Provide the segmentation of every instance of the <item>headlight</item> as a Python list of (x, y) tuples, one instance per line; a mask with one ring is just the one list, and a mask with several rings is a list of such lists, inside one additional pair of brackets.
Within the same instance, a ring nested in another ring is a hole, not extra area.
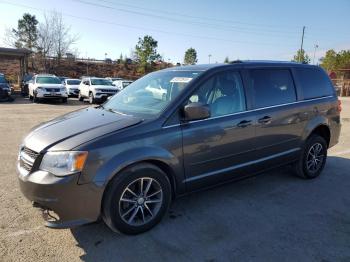
[(84, 165), (87, 158), (88, 152), (84, 151), (64, 151), (60, 152), (48, 152), (44, 155), (39, 169), (47, 171), (57, 176), (64, 176), (72, 174), (78, 172), (82, 171)]
[(40, 87), (37, 87), (36, 90), (38, 92), (44, 91), (44, 88)]
[(66, 92), (66, 88), (61, 88), (61, 92)]

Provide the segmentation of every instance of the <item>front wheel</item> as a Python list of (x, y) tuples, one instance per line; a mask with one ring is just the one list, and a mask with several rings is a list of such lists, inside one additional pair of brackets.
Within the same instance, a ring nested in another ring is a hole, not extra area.
[(37, 96), (34, 92), (33, 97), (33, 101), (34, 103), (38, 103), (39, 102), (39, 98), (37, 98)]
[(83, 100), (84, 102), (84, 97), (80, 94), (82, 93), (80, 91), (78, 95), (78, 100), (82, 102)]
[(95, 99), (92, 92), (89, 94), (89, 102), (90, 104), (94, 104), (95, 103)]
[(67, 103), (67, 98), (62, 98), (62, 103)]
[(318, 177), (321, 173), (326, 163), (327, 155), (327, 143), (324, 138), (318, 135), (312, 135), (306, 142), (301, 153), (298, 161), (294, 165), (295, 172), (298, 176), (303, 178), (310, 179)]
[(147, 231), (159, 223), (169, 207), (171, 199), (171, 186), (168, 177), (162, 170), (155, 166), (147, 163), (143, 163), (129, 167), (120, 173), (111, 181), (105, 194), (103, 205), (103, 219), (108, 226), (114, 231), (118, 231), (127, 234), (138, 234)]

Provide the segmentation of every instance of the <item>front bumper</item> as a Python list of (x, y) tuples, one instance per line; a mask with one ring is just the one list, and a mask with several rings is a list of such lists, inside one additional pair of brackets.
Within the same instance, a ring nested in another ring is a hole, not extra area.
[(116, 94), (117, 93), (103, 93), (99, 92), (94, 95), (95, 100), (100, 101), (102, 102), (107, 100), (107, 98)]
[(68, 95), (73, 96), (78, 96), (79, 94), (79, 89), (67, 89)]
[(57, 98), (55, 99), (62, 98), (67, 98), (68, 96), (67, 92), (53, 92), (39, 91), (41, 92), (36, 92), (36, 97), (39, 98)]
[(78, 180), (80, 173), (63, 177), (58, 177), (48, 172), (39, 170), (28, 174), (18, 166), (17, 171), (19, 175), (19, 184), (22, 192), (26, 198), (33, 202), (34, 206), (42, 208), (44, 210), (50, 210), (57, 214), (58, 218), (54, 220), (51, 219), (46, 221), (45, 225), (52, 228), (68, 228), (96, 221), (100, 217), (101, 204), (103, 193), (103, 188), (99, 187), (92, 183), (80, 185), (78, 185)]

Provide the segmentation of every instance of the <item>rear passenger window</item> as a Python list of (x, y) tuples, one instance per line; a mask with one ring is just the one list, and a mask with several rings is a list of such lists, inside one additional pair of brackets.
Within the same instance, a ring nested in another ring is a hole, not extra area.
[(256, 70), (251, 70), (250, 73), (252, 83), (253, 93), (255, 104), (255, 108), (259, 108), (269, 106), (277, 105), (296, 101), (296, 94), (292, 77), (290, 71), (287, 69), (258, 69)]
[(297, 75), (300, 85), (302, 89), (304, 99), (309, 99), (322, 97), (326, 96), (333, 95), (334, 92), (333, 87), (327, 75), (323, 71), (319, 69), (309, 68), (296, 68)]

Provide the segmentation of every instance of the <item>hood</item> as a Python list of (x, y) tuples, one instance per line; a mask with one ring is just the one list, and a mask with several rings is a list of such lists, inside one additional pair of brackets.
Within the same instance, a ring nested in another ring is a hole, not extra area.
[(116, 87), (112, 85), (108, 86), (110, 85), (92, 85), (92, 87), (99, 89), (111, 89), (115, 90), (116, 88)]
[(37, 83), (36, 86), (46, 88), (62, 88), (65, 87), (61, 84), (43, 84)]
[(121, 129), (140, 123), (143, 120), (131, 116), (123, 115), (103, 110), (104, 109), (90, 107), (67, 114), (40, 125), (34, 128), (24, 141), (25, 146), (37, 152), (49, 150), (70, 150), (90, 140)]

